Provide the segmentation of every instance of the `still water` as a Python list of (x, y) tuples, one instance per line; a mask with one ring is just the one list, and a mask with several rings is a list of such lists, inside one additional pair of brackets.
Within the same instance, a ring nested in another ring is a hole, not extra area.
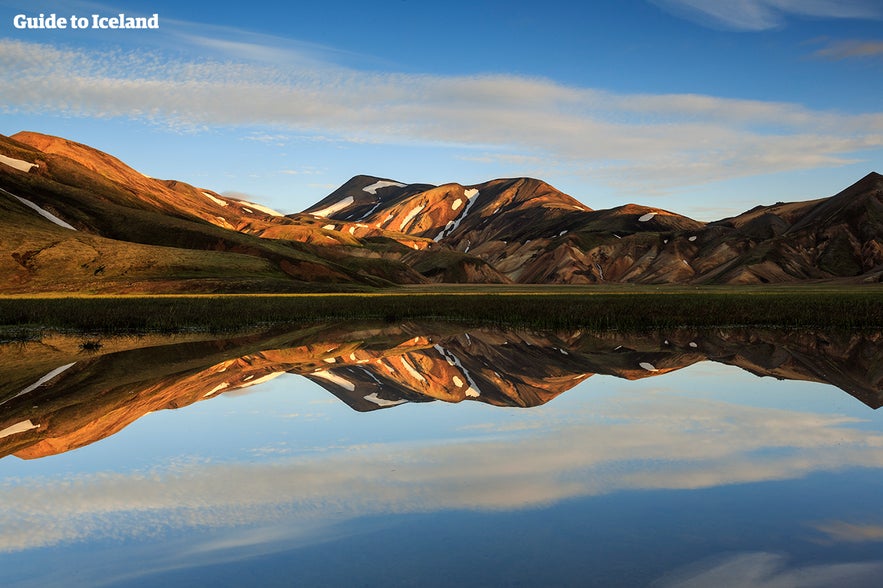
[(633, 334), (472, 329), (438, 324), (381, 325), (317, 325), (291, 332), (267, 332), (223, 340), (204, 335), (89, 338), (48, 334), (40, 341), (0, 346), (0, 586), (543, 586), (877, 586), (883, 576), (883, 416), (883, 338), (880, 334), (714, 331)]

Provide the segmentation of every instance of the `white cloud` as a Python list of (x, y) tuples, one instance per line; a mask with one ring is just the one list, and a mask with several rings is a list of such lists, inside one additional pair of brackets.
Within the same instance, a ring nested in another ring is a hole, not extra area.
[(782, 27), (789, 16), (795, 16), (834, 19), (883, 19), (883, 9), (878, 2), (870, 0), (665, 0), (650, 0), (651, 2), (672, 13), (706, 26), (741, 31), (758, 31)]
[(198, 129), (214, 125), (256, 126), (280, 130), (251, 134), (251, 139), (281, 144), (298, 135), (357, 142), (450, 146), (475, 151), (481, 158), (498, 151), (502, 158), (541, 161), (600, 177), (619, 187), (662, 189), (775, 172), (845, 165), (859, 161), (861, 151), (883, 148), (883, 112), (854, 115), (812, 110), (798, 104), (733, 99), (691, 94), (624, 94), (562, 85), (548, 80), (505, 75), (447, 76), (366, 73), (315, 62), (298, 67), (222, 62), (167, 61), (147, 52), (102, 54), (6, 40), (0, 42), (0, 101), (7, 111), (61, 114), (88, 117), (132, 117), (183, 128)]

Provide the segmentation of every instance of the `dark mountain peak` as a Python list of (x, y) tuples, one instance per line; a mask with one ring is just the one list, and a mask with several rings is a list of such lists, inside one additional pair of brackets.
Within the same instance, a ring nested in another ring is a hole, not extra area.
[(436, 187), (428, 184), (415, 184), (409, 185), (395, 180), (367, 175), (356, 175), (326, 197), (302, 212), (328, 218), (342, 220), (364, 220), (373, 212), (410, 194)]

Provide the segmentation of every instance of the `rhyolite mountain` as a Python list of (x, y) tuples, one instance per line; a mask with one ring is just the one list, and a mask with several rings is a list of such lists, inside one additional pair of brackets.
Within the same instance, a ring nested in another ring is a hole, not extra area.
[(302, 213), (284, 215), (257, 204), (225, 196), (210, 189), (145, 176), (110, 155), (70, 140), (24, 131), (10, 137), (0, 136), (0, 276), (0, 292), (273, 292), (360, 289), (433, 282), (563, 284), (643, 283), (742, 284), (820, 281), (879, 282), (883, 273), (883, 177), (873, 172), (839, 194), (819, 200), (761, 206), (734, 217), (706, 223), (655, 207), (630, 204), (607, 210), (594, 210), (542, 181), (528, 178), (500, 179), (470, 186), (414, 184), (360, 174)]

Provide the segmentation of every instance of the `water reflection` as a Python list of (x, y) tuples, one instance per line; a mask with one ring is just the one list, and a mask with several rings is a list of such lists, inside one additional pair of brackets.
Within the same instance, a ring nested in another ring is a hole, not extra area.
[(531, 407), (542, 405), (595, 374), (605, 374), (632, 380), (660, 376), (706, 360), (737, 366), (758, 376), (831, 383), (875, 409), (883, 403), (883, 346), (880, 333), (813, 333), (779, 330), (676, 331), (668, 333), (634, 334), (573, 331), (552, 333), (486, 328), (465, 330), (445, 324), (365, 325), (316, 325), (292, 332), (272, 332), (222, 339), (200, 336), (105, 338), (100, 345), (84, 345), (82, 337), (53, 334), (40, 341), (0, 345), (0, 455), (31, 459), (62, 453), (112, 435), (142, 416), (156, 410), (178, 408), (257, 386), (285, 373), (304, 375), (359, 412), (387, 409), (407, 403), (476, 401), (496, 406)]
[[(78, 337), (53, 334), (40, 341), (0, 345), (0, 455), (0, 531), (0, 583), (7, 585), (173, 585), (236, 584), (367, 585), (639, 585), (830, 584), (873, 585), (879, 579), (883, 516), (872, 507), (883, 488), (883, 419), (873, 411), (883, 400), (883, 342), (879, 333), (811, 333), (775, 330), (680, 331), (648, 334), (472, 329), (443, 324), (332, 324), (221, 339), (200, 335), (103, 338), (99, 348)], [(75, 564), (79, 575), (74, 579), (64, 572)], [(443, 553), (446, 573), (436, 573)]]

